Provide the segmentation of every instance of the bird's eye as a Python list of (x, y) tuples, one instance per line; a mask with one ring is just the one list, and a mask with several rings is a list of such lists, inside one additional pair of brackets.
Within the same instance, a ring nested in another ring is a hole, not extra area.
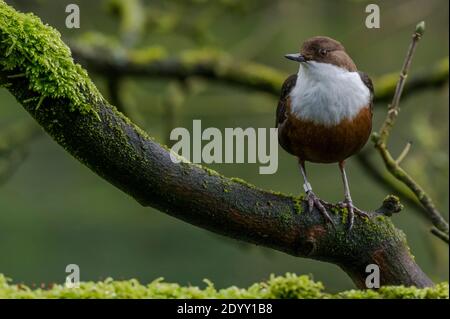
[(324, 49), (319, 49), (319, 51), (318, 51), (321, 56), (326, 56), (328, 52), (328, 50)]

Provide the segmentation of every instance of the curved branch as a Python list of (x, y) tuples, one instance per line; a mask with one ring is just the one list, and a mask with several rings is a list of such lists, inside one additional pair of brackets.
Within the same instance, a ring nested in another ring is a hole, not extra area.
[(366, 173), (376, 182), (382, 187), (386, 188), (390, 192), (397, 195), (413, 207), (418, 211), (423, 213), (424, 209), (423, 207), (415, 196), (409, 189), (405, 187), (394, 178), (390, 175), (388, 171), (384, 172), (377, 166), (371, 158), (372, 149), (367, 148), (360, 152), (355, 158), (360, 165), (364, 168)]
[[(237, 179), (229, 179), (199, 165), (172, 162), (169, 150), (160, 145), (103, 99), (83, 70), (71, 62), (70, 53), (60, 40), (56, 31), (44, 25), (35, 16), (18, 13), (0, 0), (0, 85), (5, 86), (40, 125), (66, 150), (96, 173), (131, 196), (144, 206), (151, 206), (187, 222), (223, 235), (276, 249), (292, 255), (330, 262), (338, 265), (351, 277), (358, 287), (365, 287), (366, 269), (367, 264), (377, 264), (380, 268), (380, 280), (382, 285), (429, 286), (433, 284), (416, 263), (410, 253), (403, 233), (395, 227), (387, 216), (399, 210), (398, 202), (392, 197), (385, 201), (384, 206), (369, 219), (357, 219), (351, 232), (347, 231), (345, 212), (332, 207), (328, 207), (336, 225), (335, 229), (325, 222), (319, 212), (308, 213), (303, 209), (307, 204), (299, 198), (262, 190)], [(30, 98), (39, 100), (38, 104), (29, 102)]]
[[(102, 55), (95, 49), (98, 45), (85, 45), (78, 43), (71, 45), (74, 56), (91, 70), (107, 75), (111, 78), (124, 75), (155, 77), (165, 77), (183, 79), (193, 76), (197, 76), (273, 94), (278, 96), (282, 81), (287, 76), (280, 72), (265, 66), (247, 62), (239, 62), (234, 60), (227, 54), (215, 51), (207, 51), (203, 50), (186, 52), (175, 58), (168, 58), (157, 47), (134, 51), (116, 50), (121, 52), (120, 56), (104, 53), (111, 51), (113, 47), (102, 45)], [(403, 88), (403, 96), (432, 87), (438, 87), (448, 82), (448, 58), (444, 58), (426, 71), (410, 78)], [(380, 102), (390, 99), (396, 91), (398, 72), (382, 76), (375, 80), (375, 101)], [(445, 221), (441, 218), (434, 218), (438, 214), (433, 213), (431, 221), (441, 230), (445, 230)], [(414, 204), (419, 207), (426, 217), (429, 218), (429, 207), (425, 207), (417, 200), (413, 200)], [(385, 181), (385, 178), (377, 171), (369, 170), (375, 181)], [(367, 166), (368, 162), (363, 154), (357, 154), (358, 163)], [(405, 198), (410, 201), (410, 196), (404, 196), (405, 192), (396, 188), (393, 184), (388, 184), (389, 188), (393, 188)], [(155, 55), (155, 51), (160, 53)]]
[[(103, 47), (100, 55), (96, 45), (84, 45), (80, 43), (71, 43), (70, 46), (75, 60), (90, 70), (106, 75), (120, 75), (185, 79), (191, 77), (200, 77), (267, 93), (278, 96), (280, 88), (287, 75), (277, 70), (267, 66), (255, 63), (237, 61), (225, 53), (216, 51), (207, 50), (187, 51), (176, 57), (168, 57), (164, 54), (152, 55), (152, 48), (128, 51), (116, 50), (123, 53), (118, 58), (117, 54), (104, 54), (112, 49)], [(404, 89), (404, 96), (432, 87), (438, 87), (448, 82), (449, 70), (448, 56), (439, 61), (425, 72), (420, 73), (409, 80)], [(398, 73), (394, 72), (374, 79), (375, 94), (374, 99), (376, 103), (388, 101), (394, 95), (396, 86)]]
[[(173, 78), (182, 80), (192, 77), (199, 77), (241, 87), (268, 93), (278, 96), (281, 85), (286, 77), (284, 73), (264, 65), (250, 62), (242, 63), (235, 61), (225, 53), (213, 50), (198, 50), (186, 51), (177, 57), (167, 57), (160, 47), (150, 47), (146, 49), (124, 51), (118, 44), (110, 43), (112, 47), (102, 46), (100, 51), (97, 45), (84, 45), (80, 43), (69, 43), (75, 61), (92, 71), (107, 75), (113, 74), (119, 75), (147, 77)], [(116, 48), (120, 55), (114, 53)], [(97, 53), (101, 51), (101, 56)]]
[[(287, 77), (281, 72), (266, 66), (249, 62), (238, 62), (225, 53), (216, 51), (206, 50), (188, 51), (181, 54), (177, 57), (169, 58), (160, 47), (150, 47), (146, 49), (125, 51), (119, 44), (115, 44), (98, 33), (96, 38), (102, 41), (80, 41), (71, 45), (72, 51), (76, 59), (91, 70), (113, 78), (125, 75), (151, 77), (164, 77), (182, 79), (196, 76), (272, 94), (278, 96), (282, 81)], [(448, 82), (449, 61), (447, 56), (425, 71), (408, 79), (403, 91), (403, 96), (415, 93), (428, 88), (439, 87)], [(398, 77), (398, 73), (394, 72), (375, 79), (375, 102), (381, 102), (389, 100), (395, 93)], [(411, 196), (391, 183), (387, 183), (388, 189), (393, 189), (405, 199), (411, 201)], [(374, 180), (386, 182), (385, 178), (378, 170), (370, 170), (369, 172)], [(412, 200), (416, 207), (429, 219), (428, 209), (423, 207), (418, 200)], [(363, 154), (357, 154), (358, 164), (366, 167), (369, 163)], [(432, 220), (436, 225), (436, 219)], [(444, 225), (441, 219), (440, 224)]]
[[(399, 76), (394, 95), (391, 104), (389, 104), (387, 115), (378, 132), (373, 133), (372, 137), (375, 147), (379, 152), (384, 162), (386, 167), (393, 176), (400, 181), (410, 189), (421, 203), (428, 218), (440, 232), (437, 236), (442, 239), (446, 235), (445, 242), (449, 243), (449, 226), (447, 222), (436, 207), (432, 199), (422, 187), (422, 186), (413, 179), (400, 165), (401, 159), (405, 158), (402, 153), (399, 159), (394, 159), (387, 146), (390, 132), (396, 121), (400, 110), (400, 99), (405, 88), (408, 73), (416, 47), (422, 36), (425, 28), (425, 23), (421, 22), (416, 26), (416, 30), (413, 34), (411, 43), (408, 49), (401, 72)], [(433, 234), (438, 234), (436, 231), (432, 231)]]

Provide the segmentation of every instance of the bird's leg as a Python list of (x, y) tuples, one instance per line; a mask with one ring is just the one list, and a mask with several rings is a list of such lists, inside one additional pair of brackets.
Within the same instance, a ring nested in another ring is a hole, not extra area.
[(306, 175), (305, 165), (304, 161), (300, 160), (299, 161), (299, 167), (304, 180), (304, 182), (303, 187), (306, 194), (306, 197), (308, 202), (309, 212), (311, 213), (315, 207), (321, 212), (325, 219), (333, 225), (334, 225), (334, 223), (324, 206), (325, 205), (323, 204), (328, 205), (328, 203), (324, 202), (313, 193), (311, 185), (308, 181)]
[(353, 204), (351, 196), (347, 177), (345, 169), (345, 163), (346, 162), (343, 161), (339, 162), (339, 166), (344, 186), (344, 194), (345, 198), (343, 202), (341, 202), (339, 206), (347, 208), (348, 213), (349, 225), (349, 229), (351, 229), (353, 225), (355, 212), (356, 213), (365, 217), (369, 217), (367, 213), (353, 206)]

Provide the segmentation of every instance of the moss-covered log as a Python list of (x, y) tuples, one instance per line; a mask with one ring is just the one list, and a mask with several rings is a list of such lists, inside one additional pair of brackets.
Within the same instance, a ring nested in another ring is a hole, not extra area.
[(345, 211), (332, 207), (328, 208), (336, 226), (325, 223), (320, 212), (307, 213), (304, 209), (306, 204), (302, 199), (259, 189), (238, 179), (230, 179), (206, 168), (189, 163), (173, 163), (170, 158), (170, 151), (156, 142), (106, 101), (100, 94), (81, 67), (73, 63), (70, 51), (63, 43), (57, 31), (45, 25), (34, 15), (19, 13), (0, 0), (0, 84), (8, 89), (39, 124), (66, 150), (96, 173), (131, 196), (144, 206), (151, 206), (187, 222), (223, 235), (276, 249), (292, 255), (320, 260), (337, 264), (350, 276), (358, 287), (365, 287), (366, 269), (367, 264), (377, 264), (380, 268), (380, 280), (382, 285), (431, 286), (432, 282), (421, 270), (410, 253), (403, 233), (395, 228), (388, 215), (399, 210), (399, 201), (391, 197), (384, 202), (380, 210), (371, 214), (371, 219), (357, 218), (351, 233), (347, 229)]
[(115, 299), (449, 299), (449, 287), (447, 282), (443, 282), (431, 287), (422, 288), (398, 286), (384, 286), (376, 290), (371, 289), (363, 290), (350, 290), (333, 293), (327, 292), (322, 282), (316, 282), (306, 275), (299, 276), (291, 273), (287, 273), (283, 276), (271, 275), (269, 279), (263, 282), (257, 282), (246, 288), (239, 288), (235, 286), (219, 289), (210, 280), (204, 279), (205, 287), (203, 288), (194, 285), (182, 286), (176, 283), (168, 283), (159, 278), (147, 284), (142, 284), (136, 279), (116, 281), (110, 278), (97, 282), (81, 282), (79, 288), (75, 289), (58, 284), (43, 284), (38, 288), (32, 288), (23, 284), (15, 284), (9, 279), (0, 274), (0, 299)]

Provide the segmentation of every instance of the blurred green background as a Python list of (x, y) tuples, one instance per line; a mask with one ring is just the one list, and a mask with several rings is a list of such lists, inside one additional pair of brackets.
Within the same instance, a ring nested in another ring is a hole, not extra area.
[[(70, 156), (46, 135), (42, 135), (28, 146), (28, 156), (18, 169), (0, 188), (0, 271), (18, 283), (64, 282), (66, 264), (73, 263), (80, 265), (82, 280), (134, 278), (147, 282), (159, 277), (182, 284), (201, 285), (203, 277), (212, 280), (219, 287), (234, 285), (243, 286), (268, 278), (270, 273), (281, 274), (288, 272), (312, 275), (314, 279), (322, 281), (332, 292), (354, 287), (348, 277), (334, 265), (292, 257), (283, 253), (239, 242), (213, 234), (175, 219), (150, 208), (141, 207), (129, 197), (98, 177)], [(202, 0), (154, 1), (144, 1), (148, 22), (142, 38), (135, 46), (162, 45), (172, 55), (183, 50), (207, 47), (226, 51), (238, 60), (248, 60), (264, 64), (288, 73), (297, 72), (297, 65), (283, 58), (284, 54), (297, 51), (302, 41), (314, 35), (328, 35), (342, 42), (360, 69), (374, 77), (399, 70), (416, 23), (424, 19), (428, 27), (413, 62), (411, 76), (421, 72), (448, 55), (448, 0), (372, 1), (264, 1)], [(167, 79), (139, 79), (127, 78), (122, 83), (119, 94), (129, 116), (160, 141), (166, 143), (169, 125), (191, 128), (193, 119), (202, 119), (202, 127), (273, 127), (277, 99), (271, 95), (196, 79), (189, 82), (191, 88), (182, 101), (173, 105), (174, 82)], [(403, 165), (427, 190), (448, 220), (448, 85), (442, 88), (426, 90), (405, 99), (390, 144), (393, 154), (398, 154), (407, 141), (413, 141), (413, 147)], [(109, 9), (111, 1), (70, 0), (9, 1), (9, 4), (22, 11), (33, 12), (61, 32), (65, 40), (73, 40), (88, 31), (102, 32), (112, 37), (119, 37), (118, 19)], [(429, 233), (430, 223), (419, 214), (416, 208), (407, 205), (403, 212), (393, 217), (395, 224), (405, 232), (417, 262), (434, 281), (448, 280), (448, 247)], [(266, 189), (298, 194), (302, 184), (295, 159), (279, 148), (279, 171), (273, 175), (258, 175), (258, 164), (225, 164), (211, 166), (227, 176), (237, 176)], [(358, 207), (369, 210), (377, 208), (388, 191), (374, 181), (354, 159), (347, 164), (354, 202)], [(344, 197), (337, 165), (310, 165), (308, 169), (316, 194), (329, 201), (338, 201)], [(4, 88), (0, 93), (0, 130), (11, 124), (31, 118)], [(65, 29), (65, 5), (76, 2), (81, 8), (81, 29)], [(365, 8), (368, 3), (377, 3), (381, 9), (381, 29), (367, 29), (364, 24), (366, 16)], [(376, 105), (373, 128), (378, 128), (385, 115), (385, 105)], [(102, 76), (91, 72), (91, 77), (108, 98), (107, 82)], [(383, 167), (376, 153), (372, 155), (378, 166)], [(170, 105), (175, 115), (169, 119), (167, 109)]]

